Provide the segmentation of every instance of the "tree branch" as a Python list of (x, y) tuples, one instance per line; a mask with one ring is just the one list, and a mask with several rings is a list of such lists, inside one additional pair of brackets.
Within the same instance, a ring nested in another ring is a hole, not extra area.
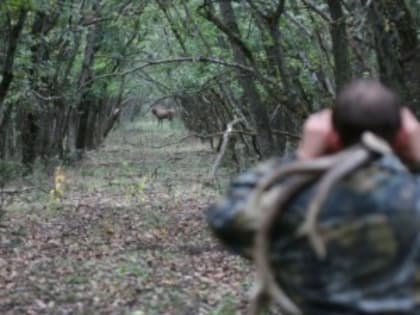
[(318, 15), (323, 19), (329, 23), (333, 22), (332, 21), (330, 17), (325, 13), (318, 8), (317, 9), (316, 5), (308, 0), (301, 0), (306, 7), (314, 12)]
[(125, 76), (129, 74), (133, 73), (151, 66), (166, 64), (188, 62), (192, 62), (211, 63), (239, 69), (247, 72), (251, 73), (261, 80), (272, 84), (276, 84), (276, 82), (268, 78), (262, 76), (253, 69), (238, 63), (227, 62), (222, 60), (206, 57), (199, 56), (197, 57), (183, 57), (168, 59), (155, 60), (151, 60), (139, 66), (133, 68), (129, 70), (121, 72), (117, 72), (101, 75), (94, 78), (84, 83), (81, 87), (82, 88), (86, 87), (94, 81), (96, 81), (112, 77), (121, 76)]
[[(165, 147), (175, 145), (180, 143), (190, 138), (195, 137), (203, 140), (208, 139), (215, 137), (222, 136), (227, 132), (225, 131), (220, 131), (208, 134), (193, 133), (183, 137), (173, 142), (171, 142), (157, 146), (151, 146), (151, 148), (155, 149), (159, 149)], [(300, 140), (301, 137), (298, 135), (287, 131), (271, 129), (274, 134), (284, 135), (287, 136), (296, 140)], [(249, 136), (256, 136), (258, 135), (255, 131), (251, 130), (238, 130), (232, 129), (229, 134), (239, 134)]]
[[(248, 47), (237, 34), (236, 34), (228, 27), (217, 17), (207, 8), (202, 7), (200, 8), (199, 9), (199, 14), (203, 16), (205, 18), (210, 21), (230, 39), (234, 44), (238, 46), (243, 53), (252, 64), (256, 64), (251, 51)], [(204, 12), (202, 12), (203, 10), (204, 8)]]
[(233, 121), (227, 124), (227, 127), (223, 135), (223, 141), (218, 155), (214, 163), (211, 171), (209, 175), (210, 179), (215, 179), (217, 170), (225, 153), (229, 140), (231, 134), (233, 130), (233, 126), (243, 120), (236, 117)]

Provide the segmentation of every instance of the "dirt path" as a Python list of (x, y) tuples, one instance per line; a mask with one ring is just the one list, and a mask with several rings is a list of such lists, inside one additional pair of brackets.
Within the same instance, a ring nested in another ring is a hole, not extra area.
[(37, 173), (23, 183), (27, 187), (30, 180), (29, 192), (15, 196), (0, 224), (0, 314), (130, 314), (134, 315), (165, 314), (204, 314), (223, 315), (236, 314), (251, 280), (249, 266), (243, 261), (223, 251), (211, 237), (204, 220), (204, 209), (219, 193), (203, 184), (214, 158), (207, 148), (195, 140), (157, 149), (151, 147), (161, 145), (182, 137), (182, 132), (167, 126), (160, 130), (146, 121), (130, 129), (114, 133), (103, 148), (90, 154), (80, 165), (65, 168), (64, 173), (67, 185), (61, 201), (54, 201), (48, 193), (53, 186), (53, 178)]

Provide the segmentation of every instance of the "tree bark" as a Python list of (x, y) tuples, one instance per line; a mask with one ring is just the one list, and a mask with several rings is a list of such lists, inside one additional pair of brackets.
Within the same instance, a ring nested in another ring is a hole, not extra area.
[[(251, 112), (255, 121), (257, 132), (259, 135), (257, 139), (259, 150), (264, 157), (270, 155), (274, 152), (273, 143), (273, 137), (271, 131), (267, 110), (261, 100), (255, 84), (255, 78), (248, 72), (238, 70), (237, 72), (239, 81), (242, 87), (245, 99), (249, 102)], [(252, 56), (249, 56), (249, 50), (243, 51), (244, 44), (238, 44), (238, 40), (241, 42), (239, 30), (230, 0), (222, 0), (219, 5), (224, 22), (224, 26), (222, 30), (225, 29), (231, 30), (227, 33), (233, 52), (234, 58), (236, 63), (245, 65), (249, 64), (248, 60), (253, 60)]]
[[(404, 1), (389, 0), (389, 1), (380, 2), (372, 1), (369, 8), (369, 19), (375, 38), (375, 48), (381, 81), (395, 89), (400, 93), (404, 101), (418, 110), (420, 107), (420, 85), (419, 76), (416, 70), (420, 65), (418, 46), (416, 38), (415, 31), (410, 24), (409, 20), (405, 22), (395, 17), (399, 16), (406, 17), (407, 13)], [(406, 53), (412, 54), (406, 60), (402, 57)], [(395, 22), (404, 22), (400, 25)]]
[[(93, 103), (92, 97), (90, 91), (92, 84), (93, 72), (92, 67), (94, 63), (95, 55), (99, 48), (100, 36), (100, 23), (89, 25), (90, 28), (87, 36), (87, 40), (81, 72), (79, 78), (79, 85), (81, 96), (79, 103), (78, 101), (77, 109), (79, 117), (77, 126), (76, 137), (76, 141), (75, 145), (77, 150), (84, 151), (87, 147), (88, 128), (94, 128), (94, 126), (88, 126), (89, 118)], [(100, 17), (100, 6), (101, 0), (97, 0), (92, 7), (95, 19)]]
[(9, 39), (5, 62), (2, 73), (2, 79), (0, 83), (0, 109), (2, 105), (9, 89), (11, 83), (13, 79), (13, 68), (15, 57), (17, 45), (26, 19), (27, 12), (24, 8), (19, 11), (19, 15), (17, 23), (13, 26), (9, 35)]
[[(38, 103), (25, 109), (23, 114), (22, 137), (22, 161), (26, 166), (30, 167), (38, 156), (45, 156), (52, 155), (50, 151), (52, 142), (50, 137), (53, 135), (56, 122), (50, 113), (51, 109), (48, 105), (48, 101), (38, 98)], [(30, 86), (34, 93), (43, 94), (45, 87), (51, 88), (51, 84), (46, 76), (39, 71), (39, 65), (50, 59), (48, 48), (44, 46), (40, 40), (30, 47), (31, 55), (31, 67), (29, 68), (28, 75)], [(40, 11), (36, 13), (35, 18), (31, 30), (31, 37), (39, 39), (47, 35), (48, 33), (56, 24), (58, 15), (52, 16)]]
[(329, 7), (330, 13), (332, 19), (330, 27), (335, 68), (334, 70), (336, 89), (337, 92), (345, 83), (349, 81), (352, 76), (351, 69), (351, 65), (349, 55), (348, 43), (347, 36), (345, 18), (340, 1), (334, 0), (328, 0), (327, 2)]
[(6, 152), (6, 144), (7, 142), (5, 129), (10, 119), (12, 112), (12, 107), (10, 104), (5, 107), (3, 105), (5, 99), (9, 90), (11, 84), (13, 80), (13, 68), (18, 42), (24, 26), (27, 15), (27, 11), (24, 9), (20, 9), (18, 18), (17, 23), (13, 26), (11, 26), (11, 30), (8, 36), (8, 45), (5, 60), (3, 67), (2, 74), (2, 79), (0, 82), (0, 159), (5, 158)]

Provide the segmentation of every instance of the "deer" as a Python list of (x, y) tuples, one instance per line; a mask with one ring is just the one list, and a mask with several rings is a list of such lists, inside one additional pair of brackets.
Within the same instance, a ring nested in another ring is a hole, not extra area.
[(171, 108), (171, 109), (166, 108), (160, 105), (157, 105), (153, 107), (151, 111), (154, 116), (158, 119), (158, 124), (161, 125), (163, 124), (163, 120), (166, 119), (170, 120), (171, 122), (176, 112), (175, 109)]

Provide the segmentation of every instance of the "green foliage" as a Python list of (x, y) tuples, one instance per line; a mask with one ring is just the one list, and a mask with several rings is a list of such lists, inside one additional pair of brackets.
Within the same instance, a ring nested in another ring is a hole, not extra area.
[(3, 6), (10, 12), (14, 12), (21, 9), (31, 9), (38, 5), (33, 1), (35, 0), (3, 0), (1, 4), (0, 2), (0, 7)]
[[(232, 119), (231, 113), (246, 114), (251, 129), (257, 117), (250, 109), (250, 100), (245, 98), (244, 89), (238, 74), (243, 75), (236, 66), (238, 49), (245, 46), (251, 54), (240, 63), (250, 69), (250, 81), (255, 85), (260, 105), (265, 107), (268, 115), (272, 114), (278, 104), (301, 107), (288, 114), (298, 122), (307, 110), (301, 103), (329, 103), (334, 86), (334, 68), (329, 29), (325, 16), (330, 16), (326, 3), (316, 2), (317, 12), (300, 5), (300, 2), (286, 1), (284, 10), (277, 21), (273, 17), (281, 1), (232, 1), (234, 20), (240, 32), (233, 41), (219, 2), (196, 0), (156, 1), (82, 0), (3, 0), (0, 5), (0, 27), (6, 31), (0, 34), (0, 39), (8, 43), (10, 26), (16, 23), (20, 10), (29, 10), (14, 61), (13, 82), (3, 104), (14, 108), (14, 122), (10, 123), (17, 131), (28, 127), (17, 124), (21, 111), (57, 118), (56, 124), (65, 123), (64, 131), (51, 145), (54, 149), (36, 154), (64, 157), (78, 150), (74, 146), (77, 131), (70, 134), (72, 119), (59, 115), (72, 115), (76, 110), (79, 116), (85, 107), (96, 106), (92, 111), (102, 111), (104, 102), (120, 96), (123, 102), (130, 98), (146, 108), (157, 100), (166, 98), (162, 105), (173, 106), (175, 99), (180, 105), (180, 96), (192, 97), (195, 101), (217, 94), (217, 106), (228, 106), (210, 120), (219, 122), (213, 131), (221, 131), (223, 125)], [(99, 121), (88, 124), (101, 132), (112, 110), (105, 115), (97, 115)], [(225, 64), (196, 61), (200, 56), (220, 61)], [(359, 20), (348, 13), (349, 25), (356, 25)], [(367, 57), (369, 65), (375, 63), (375, 55), (371, 53)], [(4, 64), (4, 50), (0, 49), (0, 65)], [(218, 23), (206, 16), (209, 11)], [(61, 150), (65, 141), (69, 147)], [(45, 136), (50, 130), (41, 130)], [(278, 31), (277, 39), (272, 31)]]

